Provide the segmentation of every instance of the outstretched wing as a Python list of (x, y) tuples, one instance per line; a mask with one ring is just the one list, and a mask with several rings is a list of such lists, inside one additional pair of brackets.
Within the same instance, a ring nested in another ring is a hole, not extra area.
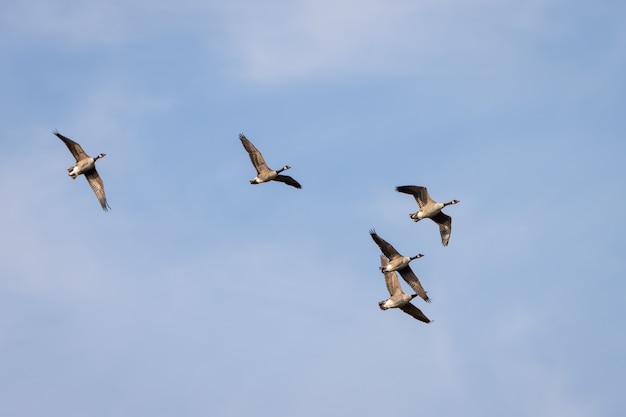
[(427, 204), (430, 201), (432, 201), (429, 195), (426, 187), (420, 186), (396, 186), (396, 191), (407, 194), (413, 195), (420, 208)]
[(95, 194), (102, 207), (104, 211), (108, 211), (110, 208), (107, 202), (103, 184), (102, 180), (95, 168), (84, 174), (91, 188)]
[(424, 301), (429, 302), (431, 301), (416, 275), (409, 266), (408, 266), (398, 271), (402, 277), (409, 285), (413, 289), (417, 295), (421, 297)]
[(395, 257), (400, 255), (393, 246), (383, 239), (376, 233), (374, 229), (370, 229), (370, 234), (375, 243), (377, 244), (382, 252), (388, 259), (392, 259)]
[(74, 157), (77, 162), (82, 159), (87, 158), (88, 156), (79, 144), (64, 136), (57, 131), (52, 132), (60, 139), (64, 142), (67, 147)]
[(240, 134), (239, 137), (244, 147), (248, 153), (251, 161), (257, 172), (259, 174), (270, 170), (264, 160), (263, 156), (253, 144), (242, 134)]
[(303, 188), (301, 186), (296, 180), (289, 176), (281, 175), (280, 174), (273, 180), (281, 182), (299, 189)]
[(431, 321), (424, 314), (421, 310), (414, 305), (410, 303), (408, 303), (404, 305), (399, 307), (401, 310), (410, 315), (416, 319), (421, 321), (425, 323), (430, 323)]
[[(392, 296), (400, 294), (403, 292), (400, 285), (396, 272), (392, 271), (393, 272), (384, 272), (384, 276), (386, 285), (389, 293)], [(381, 255), (381, 267), (384, 268), (388, 264), (389, 260), (383, 255)]]
[(451, 217), (447, 215), (440, 211), (438, 214), (432, 217), (432, 218), (439, 226), (441, 238), (443, 246), (447, 246), (450, 238), (451, 232)]

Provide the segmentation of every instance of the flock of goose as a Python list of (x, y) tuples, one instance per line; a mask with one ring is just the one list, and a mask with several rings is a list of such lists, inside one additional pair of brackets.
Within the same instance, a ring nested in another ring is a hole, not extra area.
[[(409, 265), (412, 260), (424, 257), (423, 253), (411, 257), (403, 256), (394, 247), (381, 237), (372, 229), (370, 235), (382, 252), (380, 270), (383, 274), (390, 297), (383, 301), (379, 302), (379, 307), (383, 310), (398, 308), (416, 319), (425, 323), (431, 322), (420, 309), (411, 303), (412, 299), (418, 296), (427, 302), (431, 301), (419, 280)], [(450, 238), (451, 230), (451, 217), (441, 212), (444, 207), (458, 203), (458, 200), (452, 200), (446, 203), (439, 203), (431, 199), (425, 186), (397, 186), (396, 191), (412, 195), (420, 208), (417, 212), (410, 214), (411, 219), (416, 222), (428, 217), (438, 224), (443, 246), (447, 246)], [(104, 211), (110, 209), (106, 199), (103, 182), (96, 169), (95, 164), (97, 160), (103, 158), (106, 154), (101, 153), (95, 157), (90, 157), (79, 144), (55, 131), (56, 136), (63, 141), (76, 160), (76, 164), (67, 170), (69, 175), (74, 180), (81, 174), (85, 177)], [(278, 181), (299, 189), (302, 188), (300, 183), (290, 176), (280, 174), (290, 168), (287, 164), (276, 171), (268, 167), (261, 153), (244, 135), (240, 133), (239, 137), (258, 175), (249, 182), (253, 184), (259, 184), (271, 181)], [(403, 291), (398, 278), (398, 272), (416, 294), (408, 294)]]
[[(418, 307), (411, 304), (411, 300), (418, 296), (427, 302), (431, 301), (419, 280), (409, 265), (412, 260), (423, 257), (423, 254), (418, 254), (412, 257), (402, 256), (394, 247), (381, 237), (372, 229), (370, 235), (382, 252), (380, 270), (384, 275), (386, 284), (390, 297), (386, 300), (379, 302), (379, 307), (383, 310), (394, 308), (399, 308), (416, 319), (426, 323), (431, 322)], [(400, 186), (395, 189), (399, 192), (413, 195), (419, 207), (417, 212), (410, 214), (411, 219), (417, 222), (428, 217), (439, 225), (440, 233), (443, 246), (447, 246), (450, 238), (451, 230), (451, 217), (441, 211), (444, 207), (459, 203), (459, 200), (452, 200), (446, 203), (438, 203), (431, 199), (425, 186)], [(411, 295), (404, 293), (400, 285), (396, 271), (416, 293)]]

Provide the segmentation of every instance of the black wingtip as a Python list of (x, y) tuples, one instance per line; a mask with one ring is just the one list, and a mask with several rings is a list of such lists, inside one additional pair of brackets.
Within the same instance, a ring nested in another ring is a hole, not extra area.
[(408, 185), (404, 185), (406, 186), (397, 186), (395, 191), (407, 194), (414, 194), (414, 189), (412, 188), (416, 186)]

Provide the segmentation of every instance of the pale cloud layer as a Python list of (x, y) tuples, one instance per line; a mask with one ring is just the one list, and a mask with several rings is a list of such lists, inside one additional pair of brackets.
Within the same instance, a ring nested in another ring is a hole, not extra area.
[(567, 38), (575, 28), (555, 22), (555, 2), (518, 2), (504, 4), (491, 1), (462, 2), (454, 1), (434, 2), (384, 1), (372, 0), (364, 2), (346, 0), (338, 2), (324, 1), (278, 2), (267, 19), (257, 19), (268, 4), (251, 5), (246, 2), (232, 2), (215, 10), (219, 13), (224, 41), (220, 45), (223, 53), (227, 54), (235, 65), (233, 71), (253, 80), (277, 82), (310, 77), (314, 75), (325, 77), (341, 74), (354, 77), (390, 75), (401, 76), (430, 75), (437, 72), (455, 72), (458, 65), (474, 71), (500, 71), (510, 65), (520, 65), (532, 48), (540, 47), (543, 42)]
[(137, 2), (32, 2), (7, 5), (4, 15), (5, 29), (8, 35), (36, 42), (41, 39), (56, 41), (71, 48), (115, 47), (138, 45), (168, 36), (195, 37), (205, 43), (229, 62), (229, 72), (262, 82), (274, 82), (305, 78), (314, 75), (325, 77), (341, 74), (357, 76), (391, 74), (399, 75), (430, 74), (443, 65), (477, 65), (475, 61), (502, 62), (524, 56), (524, 48), (543, 39), (567, 38), (574, 29), (556, 19), (558, 2), (525, 2), (504, 4), (487, 0), (469, 3), (454, 1), (367, 1), (343, 0), (339, 1), (312, 1), (251, 3), (246, 1), (200, 3), (188, 1), (172, 5)]

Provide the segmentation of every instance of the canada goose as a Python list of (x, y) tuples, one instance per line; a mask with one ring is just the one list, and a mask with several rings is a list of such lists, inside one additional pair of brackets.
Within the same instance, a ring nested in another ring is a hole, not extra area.
[(104, 211), (106, 211), (110, 208), (106, 200), (103, 182), (95, 167), (95, 162), (99, 159), (107, 155), (102, 153), (93, 158), (86, 154), (79, 144), (62, 135), (57, 131), (52, 132), (60, 139), (63, 141), (76, 160), (76, 165), (68, 169), (69, 176), (73, 179), (82, 174), (83, 174), (99, 201)]
[(243, 145), (250, 157), (252, 163), (257, 171), (257, 175), (254, 179), (250, 180), (250, 184), (258, 184), (271, 181), (278, 181), (294, 187), (300, 189), (301, 185), (296, 180), (289, 176), (284, 175), (280, 175), (280, 173), (291, 168), (286, 165), (282, 168), (276, 171), (269, 168), (265, 162), (262, 155), (254, 145), (241, 133), (239, 137)]
[(443, 246), (447, 246), (450, 238), (451, 230), (451, 217), (445, 214), (441, 211), (444, 207), (459, 203), (459, 200), (452, 200), (446, 203), (438, 203), (431, 199), (429, 195), (426, 187), (420, 186), (400, 186), (395, 188), (399, 192), (413, 195), (420, 209), (416, 212), (409, 215), (416, 222), (425, 218), (429, 218), (436, 222), (439, 226), (441, 238)]
[[(410, 315), (416, 319), (426, 323), (432, 322), (424, 315), (422, 311), (410, 302), (417, 294), (408, 295), (402, 291), (396, 272), (384, 272), (385, 282), (390, 295), (388, 299), (379, 302), (379, 306), (381, 310), (386, 310), (392, 308), (399, 308), (404, 312)], [(390, 261), (383, 255), (381, 255), (381, 269), (384, 270)]]
[(398, 271), (402, 277), (421, 298), (430, 303), (430, 300), (416, 275), (412, 270), (409, 265), (412, 260), (420, 258), (424, 256), (423, 254), (419, 254), (413, 257), (406, 257), (399, 254), (393, 246), (383, 239), (371, 228), (370, 233), (372, 238), (379, 247), (383, 254), (390, 260), (385, 265), (380, 267), (381, 273)]

